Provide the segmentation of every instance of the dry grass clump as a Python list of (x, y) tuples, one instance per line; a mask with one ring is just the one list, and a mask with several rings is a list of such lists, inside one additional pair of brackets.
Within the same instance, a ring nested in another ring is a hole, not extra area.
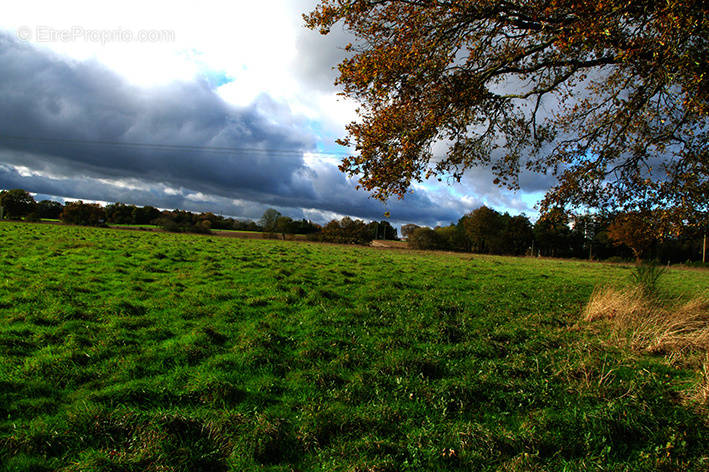
[(703, 297), (690, 300), (676, 309), (668, 312), (652, 339), (649, 339), (651, 350), (663, 351), (667, 352), (688, 349), (693, 349), (709, 351), (709, 298)]
[(709, 402), (709, 296), (705, 295), (696, 297), (682, 304), (662, 303), (638, 287), (623, 289), (604, 287), (595, 290), (583, 313), (585, 321), (608, 320), (617, 339), (627, 341), (633, 350), (666, 355), (673, 362), (690, 354), (705, 357), (702, 363), (702, 380), (697, 389), (696, 399), (703, 403)]
[(700, 381), (696, 387), (692, 398), (697, 401), (701, 404), (705, 405), (709, 405), (709, 354), (708, 352), (705, 360), (704, 360), (701, 371), (701, 376)]
[(584, 311), (584, 320), (589, 321), (609, 319), (617, 333), (628, 335), (634, 349), (650, 352), (667, 354), (678, 351), (693, 350), (709, 351), (709, 297), (703, 296), (697, 297), (681, 305), (669, 309), (645, 295), (641, 289), (633, 288), (622, 290), (608, 287), (595, 290)]
[(616, 289), (612, 287), (604, 287), (595, 289), (584, 311), (584, 319), (587, 321), (595, 321), (601, 319), (612, 319), (617, 323), (621, 322), (626, 323), (633, 319), (639, 318), (648, 312), (649, 307), (647, 301), (639, 288), (634, 288), (622, 290)]

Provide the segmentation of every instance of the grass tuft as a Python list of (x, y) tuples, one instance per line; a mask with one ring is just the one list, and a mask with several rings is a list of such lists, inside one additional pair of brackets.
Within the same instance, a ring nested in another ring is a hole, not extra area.
[(671, 363), (689, 356), (706, 355), (708, 359), (702, 363), (702, 377), (694, 398), (705, 405), (709, 397), (709, 297), (703, 294), (698, 295), (683, 303), (663, 304), (641, 287), (622, 288), (604, 287), (594, 291), (584, 311), (585, 321), (609, 320), (617, 339), (627, 341), (632, 349), (641, 352), (665, 355)]
[(601, 287), (595, 289), (584, 311), (584, 319), (587, 321), (595, 321), (601, 319), (612, 319), (616, 325), (627, 325), (630, 321), (642, 318), (644, 314), (648, 312), (647, 301), (638, 288), (633, 288), (621, 290), (611, 287)]
[(633, 281), (646, 296), (653, 297), (657, 295), (658, 289), (658, 283), (662, 277), (666, 274), (667, 268), (656, 264), (655, 262), (650, 262), (636, 265), (634, 272), (631, 275)]
[(702, 294), (674, 308), (667, 308), (647, 296), (641, 288), (618, 289), (610, 287), (595, 290), (584, 312), (585, 321), (593, 321), (601, 319), (609, 319), (617, 332), (627, 334), (634, 349), (653, 353), (666, 354), (691, 350), (709, 351), (709, 298)]

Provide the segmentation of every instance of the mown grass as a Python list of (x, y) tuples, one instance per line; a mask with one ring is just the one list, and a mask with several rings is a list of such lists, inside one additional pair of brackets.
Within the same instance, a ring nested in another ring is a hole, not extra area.
[(213, 231), (217, 231), (227, 233), (248, 233), (259, 234), (263, 234), (263, 232), (259, 231), (240, 230), (220, 229), (216, 229)]
[[(12, 223), (0, 223), (0, 460), (2, 470), (136, 470), (218, 471), (234, 470), (707, 470), (708, 418), (680, 400), (680, 391), (700, 381), (696, 372), (669, 365), (663, 358), (607, 344), (606, 337), (578, 327), (582, 309), (597, 284), (623, 285), (629, 279), (630, 267), (577, 262), (436, 254), (290, 242)], [(690, 297), (709, 285), (706, 271), (669, 271), (662, 288), (677, 297)]]
[(107, 226), (123, 229), (159, 229), (160, 227), (161, 226), (149, 224), (123, 224), (111, 223)]

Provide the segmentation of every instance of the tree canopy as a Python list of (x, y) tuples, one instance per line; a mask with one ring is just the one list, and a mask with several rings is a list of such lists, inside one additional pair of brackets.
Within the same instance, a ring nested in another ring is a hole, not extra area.
[(268, 208), (264, 213), (260, 220), (260, 224), (265, 232), (272, 232), (276, 230), (277, 223), (279, 218), (284, 215), (272, 208)]
[(19, 218), (29, 214), (36, 208), (36, 203), (34, 199), (29, 193), (22, 189), (0, 190), (0, 207), (2, 210), (0, 213), (3, 217), (12, 218)]
[[(339, 143), (355, 146), (357, 152), (342, 161), (341, 170), (360, 179), (360, 185), (380, 199), (405, 195), (413, 182), (432, 177), (460, 180), (466, 170), (476, 165), (490, 168), (497, 184), (518, 190), (520, 172), (526, 170), (555, 176), (555, 181), (542, 202), (541, 209), (583, 207), (626, 210), (661, 209), (668, 220), (696, 223), (707, 212), (709, 192), (709, 158), (707, 153), (709, 78), (707, 70), (709, 18), (707, 2), (696, 0), (638, 1), (520, 0), (498, 1), (484, 0), (321, 0), (315, 10), (304, 16), (307, 26), (326, 34), (340, 22), (356, 39), (344, 48), (350, 54), (338, 67), (343, 94), (360, 102), (359, 119), (348, 126), (348, 135)], [(447, 144), (444, 155), (434, 154), (433, 144)]]

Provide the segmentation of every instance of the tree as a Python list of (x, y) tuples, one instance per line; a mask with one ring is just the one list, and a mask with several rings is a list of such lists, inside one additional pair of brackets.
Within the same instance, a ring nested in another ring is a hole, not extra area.
[(456, 225), (452, 224), (444, 227), (437, 227), (433, 230), (439, 235), (439, 237), (442, 242), (445, 249), (456, 251), (470, 251), (470, 242), (465, 233), (465, 228), (461, 225)]
[(271, 208), (266, 210), (263, 215), (260, 221), (260, 225), (262, 226), (264, 232), (274, 232), (279, 217), (282, 217), (281, 213), (276, 210)]
[(367, 225), (372, 235), (372, 239), (387, 240), (397, 240), (397, 233), (395, 228), (387, 221), (383, 220), (384, 221), (373, 221)]
[(160, 211), (156, 208), (151, 206), (145, 206), (143, 207), (135, 207), (133, 210), (132, 219), (135, 224), (149, 224), (160, 217), (161, 215)]
[(532, 244), (534, 237), (532, 226), (528, 218), (524, 215), (511, 216), (505, 213), (505, 226), (503, 232), (503, 252), (507, 254), (517, 255), (521, 255), (525, 254)]
[(658, 217), (649, 212), (629, 212), (617, 216), (613, 221), (608, 228), (609, 237), (616, 246), (624, 245), (630, 249), (635, 257), (636, 261), (640, 261), (641, 259), (658, 239), (662, 231), (658, 226)]
[(249, 220), (247, 221), (235, 221), (234, 226), (233, 224), (233, 229), (243, 231), (262, 232), (263, 228), (253, 221)]
[(38, 201), (36, 211), (38, 218), (51, 219), (59, 219), (64, 206), (60, 202), (49, 200), (43, 200), (39, 202)]
[(487, 207), (483, 206), (462, 217), (459, 221), (458, 225), (464, 233), (469, 247), (473, 252), (495, 254), (506, 254), (517, 255), (524, 254), (529, 248), (534, 238), (531, 222), (525, 215), (512, 216), (507, 213), (503, 214)]
[[(558, 183), (549, 190), (541, 204), (541, 210), (582, 206), (594, 208), (665, 208), (664, 218), (692, 223), (706, 214), (709, 206), (709, 157), (707, 149), (709, 104), (709, 3), (699, 0), (665, 2), (613, 0), (602, 2), (518, 0), (498, 1), (321, 0), (315, 9), (304, 17), (307, 26), (326, 34), (339, 22), (357, 38), (344, 48), (350, 54), (339, 66), (339, 83), (344, 95), (360, 102), (359, 119), (347, 126), (348, 136), (338, 142), (356, 147), (357, 153), (344, 159), (339, 169), (358, 178), (361, 186), (381, 199), (405, 195), (412, 182), (431, 177), (460, 179), (466, 170), (477, 165), (491, 168), (496, 183), (516, 190), (521, 169), (555, 175)], [(432, 144), (450, 142), (446, 155), (433, 157)]]
[(331, 221), (323, 227), (319, 237), (322, 241), (345, 244), (368, 244), (372, 241), (373, 237), (366, 224), (360, 220), (353, 220), (348, 217), (344, 217), (340, 221), (334, 220)]
[(1, 191), (0, 194), (0, 205), (3, 209), (3, 213), (4, 217), (14, 219), (20, 218), (29, 214), (35, 209), (36, 203), (33, 197), (27, 192), (21, 189), (11, 189), (13, 190)]
[(69, 224), (91, 226), (105, 226), (106, 216), (104, 208), (97, 204), (90, 204), (80, 201), (70, 202), (65, 205), (60, 218), (64, 223)]
[(485, 206), (483, 206), (462, 217), (461, 223), (470, 242), (472, 251), (479, 253), (489, 253), (498, 254), (503, 252), (502, 232), (504, 228), (504, 223), (501, 215), (496, 211)]
[(108, 223), (119, 224), (131, 224), (135, 223), (133, 215), (137, 207), (133, 205), (127, 205), (120, 202), (113, 203), (115, 204), (110, 204), (105, 207), (106, 219)]
[(408, 246), (414, 249), (425, 250), (437, 250), (446, 249), (446, 243), (441, 234), (433, 229), (426, 227), (417, 227), (408, 237)]
[(419, 226), (414, 224), (406, 224), (401, 226), (401, 233), (403, 238), (407, 238), (412, 234), (415, 229), (419, 228)]
[(291, 217), (285, 216), (279, 216), (277, 219), (273, 228), (273, 231), (281, 234), (283, 240), (287, 239), (286, 238), (286, 234), (290, 234), (294, 233), (294, 222)]
[(302, 219), (301, 220), (293, 222), (292, 228), (292, 232), (296, 234), (311, 234), (319, 232), (322, 228), (318, 225), (313, 223), (311, 220)]
[(177, 209), (172, 211), (163, 211), (158, 218), (152, 220), (152, 223), (169, 232), (185, 232), (205, 234), (210, 234), (212, 222), (210, 217), (217, 218), (214, 214), (208, 213), (197, 214), (182, 210)]
[(572, 236), (568, 216), (556, 208), (542, 216), (535, 224), (533, 230), (537, 247), (542, 255), (554, 257), (567, 257), (571, 255), (571, 242)]

